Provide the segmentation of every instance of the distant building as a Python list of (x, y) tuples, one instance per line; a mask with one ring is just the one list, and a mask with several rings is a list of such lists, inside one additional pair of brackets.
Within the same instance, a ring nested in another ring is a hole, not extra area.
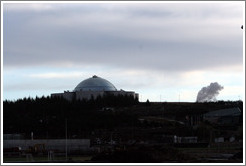
[(6, 140), (20, 140), (24, 139), (24, 134), (3, 134), (3, 139)]
[(92, 98), (93, 97), (94, 99), (100, 96), (108, 95), (108, 94), (116, 96), (121, 95), (133, 96), (134, 98), (138, 98), (139, 95), (136, 93), (132, 91), (117, 90), (114, 85), (107, 80), (94, 75), (93, 77), (86, 79), (80, 82), (75, 88), (72, 92), (68, 91), (64, 91), (64, 93), (55, 93), (51, 94), (51, 97), (61, 97), (71, 101), (72, 100), (80, 100), (85, 99), (87, 100)]
[(233, 108), (223, 109), (220, 110), (208, 112), (209, 113), (204, 114), (203, 118), (211, 123), (215, 123), (219, 125), (236, 125), (240, 123), (241, 110), (237, 107)]
[(16, 139), (12, 140), (4, 140), (3, 143), (3, 147), (4, 149), (16, 147), (21, 147), (22, 150), (29, 150), (27, 149), (31, 146), (32, 148), (33, 146), (42, 144), (45, 145), (45, 149), (49, 151), (52, 150), (57, 150), (61, 152), (65, 152), (66, 150), (66, 143), (67, 145), (67, 150), (69, 153), (73, 151), (83, 151), (85, 152), (91, 150), (90, 145), (90, 139), (48, 139), (37, 139), (33, 140), (27, 139), (18, 140), (20, 139)]
[(175, 135), (174, 134), (174, 139), (173, 137), (174, 141), (172, 142), (177, 143), (197, 143), (198, 137), (179, 137)]

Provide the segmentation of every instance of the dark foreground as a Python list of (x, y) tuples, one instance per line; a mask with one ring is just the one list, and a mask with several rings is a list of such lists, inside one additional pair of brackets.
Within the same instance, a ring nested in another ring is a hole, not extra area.
[(219, 144), (214, 144), (210, 147), (200, 147), (188, 148), (172, 147), (169, 145), (158, 145), (152, 146), (140, 145), (136, 145), (129, 147), (125, 147), (124, 150), (118, 148), (113, 151), (104, 151), (100, 153), (92, 154), (83, 154), (77, 155), (69, 154), (66, 159), (65, 153), (57, 155), (56, 154), (51, 158), (45, 155), (35, 155), (30, 157), (26, 155), (14, 156), (4, 156), (3, 160), (5, 164), (6, 163), (243, 163), (243, 152), (241, 148), (242, 144), (240, 143), (221, 143)]
[[(59, 99), (42, 98), (33, 100), (27, 99), (14, 102), (4, 101), (4, 114), (3, 124), (4, 134), (10, 134), (19, 133), (18, 139), (30, 140), (30, 133), (34, 133), (33, 139), (66, 139), (88, 139), (90, 142), (88, 151), (75, 152), (69, 151), (66, 158), (64, 149), (54, 153), (52, 157), (47, 155), (52, 149), (46, 145), (42, 152), (32, 152), (31, 149), (24, 149), (22, 146), (22, 151), (17, 153), (12, 153), (11, 148), (5, 149), (4, 153), (3, 162), (10, 163), (20, 163), (24, 162), (39, 163), (147, 163), (243, 163), (243, 120), (244, 113), (242, 101), (228, 102), (223, 101), (207, 103), (175, 103), (161, 102), (157, 103), (147, 102), (140, 103), (130, 98), (125, 98), (125, 103), (121, 102), (122, 98), (117, 99), (111, 98), (108, 100), (97, 99), (92, 101), (76, 101), (70, 102)], [(230, 116), (222, 114), (218, 116), (215, 114), (211, 119), (205, 119), (204, 114), (218, 110), (230, 109), (233, 108), (240, 108), (241, 114), (234, 116)]]

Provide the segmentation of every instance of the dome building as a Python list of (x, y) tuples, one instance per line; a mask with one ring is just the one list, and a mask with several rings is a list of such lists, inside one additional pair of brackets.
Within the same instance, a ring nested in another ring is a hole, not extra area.
[(131, 94), (134, 98), (138, 98), (138, 94), (132, 91), (117, 90), (115, 86), (112, 83), (105, 79), (94, 75), (93, 77), (86, 79), (82, 81), (75, 87), (73, 91), (64, 91), (64, 93), (55, 93), (51, 94), (51, 97), (62, 97), (70, 101), (75, 99), (76, 100), (89, 99), (93, 96), (95, 98), (97, 98), (99, 96), (103, 96), (109, 94), (116, 95), (114, 96), (121, 95), (126, 95), (130, 96)]
[(80, 90), (85, 91), (117, 91), (117, 90), (114, 85), (105, 79), (99, 77), (95, 75), (91, 78), (87, 78), (89, 79), (84, 80), (77, 85), (74, 90), (75, 91), (82, 91)]

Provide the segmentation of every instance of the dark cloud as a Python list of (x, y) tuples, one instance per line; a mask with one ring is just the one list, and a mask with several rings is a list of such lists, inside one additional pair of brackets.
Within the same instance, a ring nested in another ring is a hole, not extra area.
[[(230, 17), (224, 18), (223, 13), (230, 13), (219, 5), (215, 5), (211, 8), (205, 6), (201, 12), (191, 5), (189, 8), (181, 8), (182, 5), (176, 6), (172, 9), (171, 4), (159, 5), (140, 5), (140, 8), (134, 5), (112, 5), (82, 4), (75, 6), (70, 4), (67, 9), (64, 4), (50, 6), (45, 10), (6, 10), (4, 12), (3, 32), (4, 34), (4, 46), (3, 50), (4, 66), (10, 66), (45, 65), (52, 65), (64, 62), (70, 62), (74, 64), (103, 64), (111, 66), (127, 68), (182, 71), (188, 70), (205, 69), (215, 67), (235, 65), (241, 65), (243, 58), (243, 50), (241, 29), (236, 25), (231, 25), (239, 20), (237, 17)], [(188, 11), (192, 8), (194, 12)]]

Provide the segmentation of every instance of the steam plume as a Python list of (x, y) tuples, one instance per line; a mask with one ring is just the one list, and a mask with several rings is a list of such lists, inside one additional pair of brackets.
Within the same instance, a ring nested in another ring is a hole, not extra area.
[(212, 101), (216, 101), (216, 97), (219, 93), (219, 91), (223, 89), (223, 86), (220, 85), (216, 82), (212, 83), (210, 83), (210, 85), (206, 87), (204, 87), (199, 91), (197, 95), (197, 100), (195, 101), (199, 102)]

